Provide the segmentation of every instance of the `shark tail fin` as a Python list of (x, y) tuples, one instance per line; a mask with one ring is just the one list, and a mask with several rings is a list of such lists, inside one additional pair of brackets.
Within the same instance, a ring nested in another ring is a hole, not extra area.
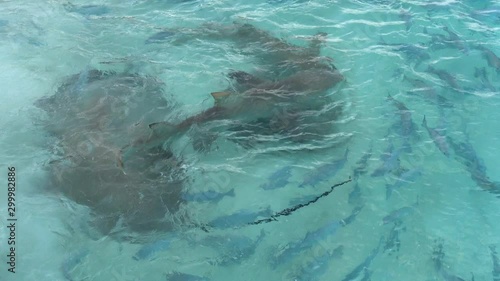
[(427, 127), (427, 124), (425, 114), (422, 122), (422, 126), (424, 127)]

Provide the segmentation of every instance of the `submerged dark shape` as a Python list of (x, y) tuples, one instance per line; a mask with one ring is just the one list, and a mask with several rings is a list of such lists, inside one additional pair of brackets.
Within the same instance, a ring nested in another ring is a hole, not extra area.
[(293, 166), (288, 165), (279, 169), (269, 176), (266, 183), (261, 184), (260, 187), (266, 190), (270, 190), (284, 187), (289, 183), (289, 179), (291, 176), (291, 171), (293, 167)]
[(500, 196), (500, 183), (491, 181), (489, 177), (486, 172), (487, 170), (483, 160), (477, 154), (474, 148), (470, 142), (469, 143), (468, 136), (465, 141), (461, 142), (455, 142), (453, 139), (449, 138), (448, 141), (450, 145), (453, 149), (455, 153), (455, 159), (465, 166), (465, 170), (470, 173), (471, 178), (478, 186), (484, 190), (497, 195)]
[(308, 47), (304, 47), (291, 44), (280, 38), (273, 36), (270, 32), (260, 29), (253, 25), (248, 23), (234, 22), (231, 24), (223, 24), (215, 22), (208, 22), (197, 28), (166, 28), (149, 38), (160, 37), (161, 33), (165, 34), (174, 33), (174, 36), (168, 36), (168, 42), (177, 45), (186, 43), (195, 40), (215, 40), (228, 41), (234, 44), (236, 48), (241, 49), (244, 53), (255, 57), (260, 65), (265, 65), (277, 75), (288, 75), (299, 69), (312, 68), (316, 65), (324, 64), (324, 58), (320, 57), (320, 49), (325, 40), (327, 34), (323, 32), (319, 32), (310, 38)]
[(366, 151), (360, 159), (356, 162), (356, 166), (353, 170), (353, 175), (354, 179), (358, 179), (360, 175), (363, 175), (367, 173), (368, 161), (371, 158), (372, 154), (373, 147), (373, 143), (371, 140), (370, 145), (368, 151)]
[(292, 279), (289, 280), (302, 281), (310, 281), (319, 280), (321, 276), (325, 274), (328, 270), (331, 261), (335, 259), (339, 259), (343, 256), (344, 246), (341, 245), (332, 250), (325, 249), (324, 253), (314, 257), (313, 260), (304, 264), (299, 268), (295, 274), (291, 275)]
[(456, 79), (453, 75), (446, 71), (445, 70), (437, 69), (431, 66), (430, 65), (426, 71), (435, 75), (439, 77), (442, 81), (446, 83), (452, 88), (456, 90), (461, 90), (462, 88), (458, 83)]
[(157, 33), (147, 38), (145, 42), (146, 44), (159, 43), (160, 43), (175, 35), (175, 33), (170, 31), (162, 31)]
[(404, 103), (395, 99), (389, 94), (387, 100), (391, 102), (397, 109), (397, 113), (399, 116), (399, 122), (395, 125), (398, 132), (402, 137), (404, 142), (403, 146), (407, 151), (411, 152), (411, 148), (410, 139), (417, 136), (415, 128), (416, 127), (412, 119), (411, 111), (408, 109)]
[(44, 128), (55, 140), (59, 159), (51, 162), (48, 166), (51, 174), (51, 181), (49, 185), (53, 191), (59, 192), (79, 204), (86, 205), (93, 211), (95, 225), (102, 233), (108, 233), (114, 228), (123, 228), (139, 232), (153, 230), (168, 230), (173, 227), (168, 215), (178, 209), (181, 199), (183, 171), (180, 167), (180, 160), (175, 157), (171, 151), (162, 149), (160, 145), (139, 149), (128, 155), (127, 165), (123, 166), (120, 156), (120, 149), (131, 140), (150, 135), (149, 123), (170, 110), (172, 106), (164, 99), (163, 85), (160, 81), (152, 77), (123, 73), (104, 72), (96, 70), (87, 70), (70, 77), (60, 86), (55, 94), (38, 100), (35, 104), (46, 112), (46, 117), (41, 122)]
[(450, 150), (448, 141), (446, 136), (441, 133), (438, 129), (428, 127), (425, 115), (424, 116), (422, 124), (422, 125), (427, 131), (429, 135), (435, 144), (443, 154), (448, 158), (450, 154)]
[(493, 51), (483, 46), (479, 45), (475, 47), (482, 52), (482, 57), (486, 59), (489, 66), (495, 69), (498, 74), (500, 71), (500, 59)]
[[(435, 241), (436, 245), (434, 246), (432, 259), (433, 259), (435, 269), (440, 276), (446, 281), (464, 281), (466, 280), (452, 273), (444, 266), (443, 265), (443, 261), (445, 254), (443, 248), (443, 243), (444, 243), (442, 239), (438, 239)], [(472, 277), (472, 281), (474, 281), (474, 277)]]
[(371, 274), (367, 271), (370, 266), (372, 262), (379, 252), (385, 237), (381, 237), (377, 246), (377, 247), (372, 250), (362, 263), (361, 263), (342, 279), (342, 281), (356, 280), (359, 276), (363, 273), (365, 277)]
[(448, 27), (444, 26), (442, 29), (449, 35), (447, 36), (440, 34), (432, 34), (428, 33), (427, 29), (424, 27), (424, 33), (431, 35), (432, 39), (430, 44), (432, 48), (436, 49), (449, 48), (453, 48), (457, 49), (466, 54), (470, 53), (469, 52), (469, 48), (464, 41), (460, 36), (449, 29)]
[(406, 58), (409, 62), (415, 62), (415, 67), (417, 67), (423, 62), (431, 58), (427, 51), (427, 47), (421, 44), (416, 44), (398, 43), (392, 44), (386, 43), (383, 39), (379, 44), (383, 46), (386, 46), (396, 52), (403, 53)]
[(348, 157), (349, 149), (346, 150), (342, 158), (336, 159), (332, 161), (322, 165), (313, 170), (306, 175), (303, 181), (299, 186), (301, 188), (308, 186), (315, 186), (319, 183), (333, 177), (344, 167)]
[(400, 166), (400, 161), (399, 157), (403, 149), (404, 148), (395, 149), (393, 144), (391, 140), (388, 147), (384, 153), (379, 159), (383, 162), (373, 171), (371, 175), (372, 177), (376, 177), (385, 175), (387, 173), (392, 172), (399, 168)]
[(388, 235), (388, 237), (385, 243), (384, 248), (384, 252), (388, 251), (390, 256), (393, 253), (398, 253), (401, 245), (400, 234), (407, 229), (404, 225), (403, 227), (403, 221), (399, 219), (396, 219), (392, 228)]
[(266, 236), (266, 234), (263, 229), (260, 233), (254, 240), (246, 236), (228, 235), (207, 237), (204, 241), (200, 241), (199, 244), (208, 246), (220, 251), (221, 255), (210, 262), (211, 264), (223, 266), (227, 266), (243, 262), (252, 256), (259, 245)]
[(491, 245), (489, 246), (490, 250), (493, 264), (492, 276), (493, 274), (493, 281), (500, 281), (500, 261), (497, 255), (496, 249), (495, 246)]
[(195, 275), (185, 273), (174, 271), (167, 274), (166, 275), (166, 280), (169, 281), (210, 281), (210, 279), (203, 277)]
[(399, 18), (404, 21), (406, 31), (409, 31), (413, 24), (413, 14), (408, 10), (401, 9), (399, 13)]
[(80, 14), (84, 16), (100, 16), (108, 13), (112, 10), (107, 6), (101, 5), (87, 5), (77, 6), (71, 3), (67, 3), (63, 5), (68, 12), (76, 13)]
[(479, 78), (483, 89), (486, 89), (492, 92), (496, 92), (496, 88), (493, 86), (488, 78), (487, 72), (485, 67), (481, 67), (483, 68), (475, 68), (474, 77)]
[[(336, 67), (329, 60), (319, 56), (320, 48), (326, 34), (318, 33), (311, 41), (309, 47), (297, 47), (249, 24), (235, 23), (231, 25), (223, 25), (216, 23), (209, 23), (195, 29), (173, 29), (161, 31), (169, 35), (169, 32), (182, 33), (173, 40), (178, 43), (196, 39), (219, 40), (227, 40), (233, 42), (237, 46), (243, 48), (250, 44), (256, 49), (252, 54), (266, 65), (271, 65), (269, 72), (280, 71), (281, 75), (274, 79), (261, 78), (243, 71), (232, 71), (228, 77), (237, 83), (233, 88), (211, 93), (215, 101), (215, 105), (198, 114), (191, 116), (176, 124), (165, 122), (156, 122), (149, 124), (153, 132), (149, 137), (135, 140), (123, 147), (124, 159), (128, 158), (126, 154), (139, 148), (150, 147), (155, 147), (164, 142), (170, 137), (184, 133), (194, 125), (202, 125), (210, 121), (224, 120), (233, 125), (241, 125), (243, 129), (253, 124), (264, 125), (266, 133), (292, 133), (300, 128), (300, 113), (309, 110), (320, 110), (325, 104), (323, 98), (326, 91), (343, 81), (344, 77)], [(153, 36), (160, 36), (162, 33)]]
[(420, 79), (412, 78), (405, 75), (404, 80), (409, 82), (414, 88), (407, 93), (415, 94), (414, 93), (420, 96), (425, 99), (425, 101), (432, 103), (441, 107), (450, 108), (454, 105), (446, 98), (438, 94), (434, 87), (426, 82)]
[(271, 266), (274, 268), (284, 263), (288, 262), (305, 250), (311, 248), (325, 240), (329, 237), (335, 235), (337, 231), (341, 228), (346, 226), (352, 223), (360, 212), (363, 207), (359, 206), (354, 208), (349, 216), (344, 219), (338, 220), (332, 220), (323, 226), (313, 231), (308, 231), (304, 238), (298, 241), (293, 242), (289, 243), (285, 249), (281, 251), (276, 255), (272, 257), (271, 261)]
[(399, 175), (395, 182), (391, 185), (387, 184), (386, 187), (386, 198), (387, 200), (391, 197), (392, 193), (395, 189), (399, 189), (401, 187), (406, 184), (410, 184), (414, 183), (415, 180), (421, 176), (422, 172), (420, 167), (418, 168), (414, 168), (402, 173), (403, 174)]

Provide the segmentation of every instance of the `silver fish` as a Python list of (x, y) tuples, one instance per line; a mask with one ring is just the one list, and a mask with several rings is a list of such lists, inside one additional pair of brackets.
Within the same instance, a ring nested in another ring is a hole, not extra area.
[(414, 213), (415, 212), (418, 205), (418, 199), (417, 202), (410, 206), (406, 206), (395, 210), (393, 211), (388, 215), (383, 218), (383, 224), (386, 224), (398, 221), (399, 220)]
[(362, 273), (366, 275), (365, 269), (369, 268), (370, 265), (374, 258), (376, 257), (380, 250), (383, 240), (384, 242), (384, 237), (382, 237), (379, 241), (379, 242), (376, 248), (371, 251), (369, 255), (365, 258), (363, 262), (362, 262), (348, 274), (341, 280), (344, 281), (349, 281), (356, 280), (361, 274)]
[(378, 167), (377, 167), (371, 175), (373, 177), (382, 176), (397, 169), (400, 165), (400, 162), (399, 157), (403, 148), (395, 149), (394, 150), (394, 146), (391, 141), (386, 151), (382, 156), (381, 159), (384, 162)]
[(422, 126), (426, 129), (430, 137), (431, 137), (435, 144), (443, 154), (448, 158), (450, 154), (450, 150), (448, 142), (446, 136), (442, 135), (439, 131), (434, 128), (429, 128), (427, 125), (425, 115), (422, 124)]
[(265, 183), (260, 185), (260, 187), (266, 190), (270, 190), (284, 187), (289, 183), (289, 179), (291, 175), (292, 166), (286, 166), (280, 169), (279, 169), (269, 176), (267, 182)]
[(498, 72), (500, 72), (500, 59), (494, 52), (487, 48), (483, 46), (480, 45), (475, 48), (479, 49), (482, 53), (482, 57), (486, 59), (489, 66), (493, 68)]
[(335, 220), (328, 223), (322, 227), (314, 231), (309, 231), (306, 235), (302, 240), (294, 242), (289, 244), (286, 249), (281, 252), (271, 260), (271, 266), (274, 267), (287, 262), (292, 259), (300, 253), (306, 249), (313, 247), (314, 245), (330, 236), (334, 235), (340, 228), (348, 225), (353, 222), (363, 207), (356, 207), (349, 216), (342, 220)]
[(413, 183), (416, 179), (422, 175), (422, 171), (421, 168), (416, 168), (403, 172), (392, 185), (387, 184), (386, 187), (386, 197), (387, 201), (391, 196), (394, 190), (399, 188), (404, 185), (409, 183)]
[(234, 188), (226, 192), (219, 192), (212, 190), (202, 192), (192, 193), (183, 193), (181, 196), (184, 200), (194, 202), (213, 202), (215, 203), (219, 201), (223, 198), (227, 196), (230, 197), (234, 197), (235, 195)]
[(166, 275), (166, 280), (169, 281), (210, 281), (210, 279), (203, 277), (195, 275), (185, 273), (174, 271), (167, 274)]
[(269, 206), (267, 209), (256, 212), (249, 210), (241, 210), (233, 214), (225, 216), (220, 217), (211, 221), (208, 225), (214, 227), (224, 229), (240, 226), (242, 226), (255, 221), (258, 217), (270, 217), (273, 213)]
[(303, 181), (299, 186), (301, 188), (307, 186), (314, 186), (319, 183), (333, 177), (344, 167), (347, 160), (348, 155), (349, 151), (347, 148), (342, 158), (320, 166), (306, 175), (305, 179)]

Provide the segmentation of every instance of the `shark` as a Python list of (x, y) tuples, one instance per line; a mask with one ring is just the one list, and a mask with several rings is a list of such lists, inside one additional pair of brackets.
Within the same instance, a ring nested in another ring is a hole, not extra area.
[(481, 45), (477, 45), (479, 46), (476, 46), (476, 49), (480, 50), (482, 54), (482, 56), (487, 62), (489, 66), (495, 69), (497, 73), (500, 73), (500, 58), (491, 50)]
[(253, 131), (260, 126), (259, 131), (267, 134), (296, 132), (300, 121), (308, 118), (301, 118), (300, 113), (312, 109), (320, 110), (325, 103), (317, 97), (346, 79), (333, 64), (331, 58), (320, 55), (322, 46), (326, 40), (327, 33), (319, 32), (309, 38), (308, 46), (300, 46), (292, 44), (281, 38), (276, 37), (269, 32), (248, 23), (234, 22), (230, 24), (207, 22), (196, 28), (166, 28), (147, 39), (145, 43), (168, 41), (172, 44), (179, 45), (196, 40), (221, 41), (227, 41), (231, 43), (242, 52), (251, 56), (256, 59), (261, 69), (265, 70), (263, 78), (244, 71), (234, 70), (229, 73), (228, 78), (235, 82), (230, 88), (210, 93), (214, 100), (214, 106), (174, 124), (167, 122), (157, 122), (150, 124), (151, 132), (148, 136), (135, 140), (123, 148), (125, 159), (129, 150), (134, 151), (136, 147), (155, 147), (174, 136), (184, 133), (194, 125), (202, 126), (208, 122), (224, 120), (230, 122), (237, 131)]
[(213, 106), (197, 114), (191, 116), (175, 124), (164, 121), (149, 123), (150, 134), (143, 136), (124, 146), (121, 150), (124, 159), (128, 159), (128, 154), (135, 153), (141, 149), (149, 149), (160, 146), (172, 137), (182, 135), (194, 125), (202, 125), (208, 122), (224, 120), (230, 120), (234, 123), (247, 123), (260, 120), (276, 118), (275, 114), (276, 110), (286, 112), (286, 108), (294, 108), (298, 110), (306, 110), (316, 106), (315, 97), (344, 80), (344, 78), (335, 67), (305, 70), (279, 81), (267, 81), (254, 77), (250, 74), (239, 74), (237, 79), (252, 85), (249, 89), (241, 93), (229, 91), (220, 91), (210, 93), (214, 100)]
[(423, 98), (427, 102), (437, 105), (441, 107), (452, 108), (453, 104), (446, 98), (438, 94), (435, 87), (420, 79), (414, 78), (409, 77), (405, 75), (404, 80), (410, 83), (414, 87), (408, 93), (417, 95)]
[(422, 125), (427, 131), (429, 135), (435, 144), (438, 148), (446, 157), (450, 157), (450, 146), (446, 136), (442, 133), (441, 133), (439, 129), (433, 128), (428, 127), (426, 119), (424, 114)]
[(462, 88), (458, 83), (456, 77), (447, 71), (441, 69), (437, 69), (432, 66), (428, 66), (426, 72), (433, 74), (439, 77), (442, 81), (446, 83), (453, 89), (460, 91)]
[(400, 101), (395, 99), (389, 94), (387, 100), (392, 103), (397, 110), (397, 115), (399, 115), (399, 122), (394, 126), (403, 139), (403, 145), (406, 151), (411, 152), (411, 146), (410, 142), (411, 138), (417, 136), (416, 126), (412, 120), (411, 110), (408, 109), (404, 103)]
[(433, 34), (428, 32), (425, 27), (423, 33), (430, 35), (432, 39), (430, 44), (432, 49), (454, 48), (459, 50), (468, 56), (470, 49), (466, 43), (459, 35), (452, 31), (446, 26), (441, 29), (448, 34), (448, 36), (441, 34)]
[(319, 32), (308, 38), (308, 45), (305, 47), (292, 44), (281, 38), (275, 36), (269, 32), (249, 23), (235, 21), (229, 24), (225, 24), (216, 22), (207, 22), (196, 28), (184, 28), (180, 27), (172, 28), (165, 28), (146, 39), (146, 43), (154, 42), (157, 43), (162, 41), (170, 43), (174, 45), (182, 45), (197, 40), (220, 41), (226, 41), (230, 42), (244, 53), (253, 56), (259, 63), (267, 66), (273, 70), (274, 74), (288, 74), (292, 73), (298, 69), (308, 69), (315, 68), (319, 65), (323, 64), (324, 60), (332, 60), (319, 55), (321, 47), (326, 41), (326, 32)]
[(182, 201), (182, 191), (184, 176), (180, 159), (175, 156), (172, 151), (157, 147), (142, 148), (129, 155), (127, 166), (122, 166), (120, 158), (120, 148), (127, 144), (129, 139), (135, 139), (149, 132), (148, 124), (160, 116), (172, 109), (173, 105), (165, 99), (163, 90), (164, 84), (157, 78), (131, 73), (106, 72), (94, 69), (87, 69), (79, 73), (66, 78), (53, 95), (40, 98), (35, 102), (35, 106), (43, 110), (38, 124), (48, 133), (55, 159), (46, 164), (50, 177), (47, 187), (50, 191), (61, 194), (75, 202), (89, 207), (93, 213), (91, 224), (103, 234), (110, 234), (113, 229), (117, 230), (140, 232), (156, 230), (171, 230), (174, 226), (170, 215), (177, 211)]

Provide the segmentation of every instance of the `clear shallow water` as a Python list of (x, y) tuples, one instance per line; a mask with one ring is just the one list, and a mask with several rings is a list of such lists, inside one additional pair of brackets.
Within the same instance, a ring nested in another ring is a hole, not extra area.
[[(74, 2), (72, 7), (56, 1), (42, 3), (4, 1), (0, 10), (2, 110), (2, 164), (18, 169), (18, 262), (16, 275), (7, 272), (4, 253), (0, 275), (5, 280), (165, 280), (165, 274), (174, 271), (203, 276), (212, 280), (294, 280), (294, 275), (306, 280), (361, 280), (369, 275), (372, 280), (453, 280), (454, 275), (466, 280), (494, 280), (495, 268), (491, 247), (500, 247), (497, 196), (484, 190), (488, 183), (498, 183), (499, 128), (496, 124), (499, 82), (497, 69), (487, 62), (488, 53), (482, 46), (499, 56), (498, 31), (500, 3), (493, 1), (404, 2), (388, 1), (244, 1), (236, 2), (212, 1), (119, 1), (93, 2), (94, 7), (83, 7), (89, 3)], [(172, 110), (157, 118), (177, 122), (212, 106), (210, 92), (224, 90), (228, 85), (227, 73), (234, 69), (258, 73), (264, 66), (248, 49), (237, 47), (230, 42), (201, 39), (187, 44), (175, 45), (168, 41), (157, 44), (145, 44), (146, 39), (165, 28), (196, 28), (210, 20), (230, 25), (235, 20), (245, 21), (297, 45), (307, 46), (306, 39), (319, 31), (329, 33), (320, 55), (331, 57), (347, 81), (328, 91), (326, 109), (342, 103), (342, 115), (333, 120), (314, 119), (306, 124), (325, 122), (323, 136), (296, 142), (288, 140), (277, 141), (278, 135), (239, 135), (244, 140), (238, 144), (231, 140), (232, 133), (219, 123), (211, 125), (218, 138), (207, 151), (196, 151), (191, 144), (201, 129), (194, 128), (171, 144), (173, 153), (182, 160), (188, 180), (184, 188), (193, 193), (209, 190), (226, 193), (234, 188), (234, 195), (207, 202), (187, 202), (180, 213), (187, 213), (190, 223), (180, 223), (176, 232), (133, 235), (131, 240), (97, 235), (87, 222), (92, 216), (88, 208), (47, 190), (49, 160), (55, 159), (53, 139), (39, 123), (44, 113), (33, 105), (36, 100), (53, 94), (69, 75), (81, 73), (90, 68), (138, 73), (155, 77), (164, 83), (164, 96), (172, 105)], [(356, 181), (343, 185), (326, 197), (275, 222), (238, 228), (211, 228), (208, 233), (189, 225), (209, 223), (222, 216), (238, 214), (243, 226), (247, 221), (242, 209), (267, 215), (292, 206), (292, 199), (319, 195), (355, 173), (358, 162), (372, 146), (365, 172), (357, 178), (360, 196), (349, 195), (355, 189)], [(449, 158), (441, 152), (421, 124), (425, 114), (428, 127), (448, 136)], [(348, 147), (347, 160), (335, 175), (328, 164), (341, 159)], [(409, 114), (397, 103), (386, 99), (389, 94), (409, 110), (413, 124), (408, 127), (400, 124)], [(447, 101), (422, 98), (421, 93), (432, 95), (430, 88)], [(380, 176), (371, 176), (377, 169), (388, 166), (395, 169)], [(455, 77), (456, 82), (437, 71), (429, 71), (429, 66), (446, 71)], [(2, 196), (2, 225), (6, 222), (5, 191)], [(299, 189), (306, 178), (319, 183)], [(2, 230), (0, 240), (5, 246), (8, 233)], [(391, 156), (382, 156), (393, 143), (394, 148)], [(386, 185), (396, 185), (388, 199)], [(358, 273), (354, 270), (371, 256)], [(277, 188), (262, 188), (269, 182)], [(445, 255), (439, 259), (439, 244)]]

